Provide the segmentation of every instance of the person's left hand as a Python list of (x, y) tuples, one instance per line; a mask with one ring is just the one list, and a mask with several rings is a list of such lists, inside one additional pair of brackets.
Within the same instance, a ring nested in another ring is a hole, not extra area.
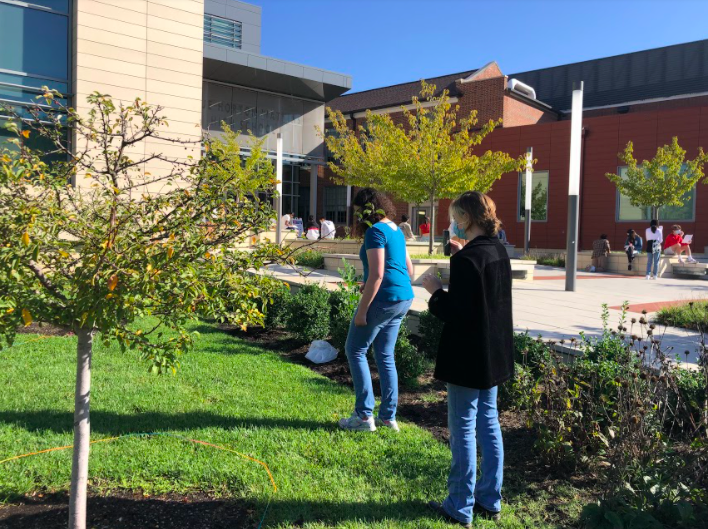
[(357, 311), (357, 313), (354, 320), (355, 326), (359, 327), (363, 327), (367, 325), (366, 313), (363, 311)]
[(437, 277), (432, 274), (425, 274), (422, 279), (422, 284), (425, 289), (431, 294), (435, 293), (435, 292), (443, 287), (442, 281)]

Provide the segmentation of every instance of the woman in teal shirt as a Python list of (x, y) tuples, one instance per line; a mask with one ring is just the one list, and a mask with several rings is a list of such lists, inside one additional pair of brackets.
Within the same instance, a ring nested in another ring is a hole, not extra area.
[[(402, 320), (410, 308), (414, 296), (411, 284), (412, 264), (407, 251), (403, 233), (392, 220), (395, 210), (390, 200), (383, 194), (371, 188), (363, 188), (356, 196), (352, 204), (363, 214), (356, 227), (357, 231), (364, 239), (360, 254), (364, 270), (364, 283), (361, 299), (351, 322), (345, 348), (350, 367), (356, 395), (355, 409), (351, 416), (339, 421), (339, 427), (353, 431), (375, 431), (377, 426), (388, 427), (395, 431), (399, 430), (395, 417), (398, 398), (398, 380), (394, 357), (395, 345)], [(375, 421), (373, 415), (375, 401), (367, 357), (367, 352), (373, 344), (381, 385), (381, 404), (378, 417)]]

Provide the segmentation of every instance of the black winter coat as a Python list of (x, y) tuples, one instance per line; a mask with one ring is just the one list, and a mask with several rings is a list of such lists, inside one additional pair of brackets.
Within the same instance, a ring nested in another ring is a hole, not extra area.
[(512, 305), (512, 277), (510, 261), (504, 245), (495, 237), (478, 236), (451, 257), (450, 284), (448, 292), (441, 289), (435, 292), (429, 300), (429, 311), (444, 322), (434, 375), (437, 379), (460, 386), (477, 389), (488, 389), (501, 384), (511, 378), (514, 372), (514, 351)]

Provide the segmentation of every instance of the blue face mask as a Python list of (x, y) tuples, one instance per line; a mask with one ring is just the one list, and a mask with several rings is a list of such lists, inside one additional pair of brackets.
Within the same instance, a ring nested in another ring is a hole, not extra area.
[(460, 228), (460, 227), (455, 220), (454, 225), (454, 235), (459, 238), (465, 240), (467, 239), (466, 233), (464, 229)]

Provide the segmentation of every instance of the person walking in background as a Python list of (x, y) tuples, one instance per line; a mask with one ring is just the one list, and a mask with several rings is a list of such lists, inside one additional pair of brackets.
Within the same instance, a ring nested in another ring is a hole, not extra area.
[(628, 270), (631, 271), (633, 266), (633, 261), (636, 256), (641, 252), (643, 246), (643, 242), (641, 237), (636, 234), (635, 230), (629, 229), (627, 232), (627, 238), (625, 242), (624, 248), (628, 258)]
[(414, 240), (414, 236), (412, 230), (412, 228), (409, 222), (409, 217), (405, 214), (400, 217), (402, 222), (398, 225), (400, 229), (403, 234), (406, 241)]
[(320, 218), (321, 229), (320, 232), (320, 237), (323, 239), (334, 239), (336, 230), (335, 226), (333, 222), (326, 219), (323, 214)]
[(607, 267), (607, 258), (611, 252), (610, 244), (606, 234), (602, 234), (599, 239), (594, 241), (592, 247), (593, 252), (592, 255), (592, 260), (591, 271), (604, 272)]
[(316, 240), (320, 238), (320, 232), (318, 224), (316, 223), (313, 215), (308, 216), (308, 221), (306, 231), (306, 238), (309, 240)]
[[(499, 222), (494, 202), (484, 194), (477, 192), (465, 192), (450, 205), (456, 237), (468, 241), (464, 247), (456, 241), (451, 242), (450, 278), (449, 291), (443, 290), (441, 281), (433, 274), (424, 275), (423, 285), (430, 294), (429, 311), (444, 322), (438, 349), (434, 377), (447, 383), (448, 409), (448, 422), (452, 460), (448, 483), (448, 497), (441, 503), (430, 501), (428, 506), (448, 521), (469, 527), (474, 517), (498, 520), (501, 509), (504, 453), (497, 407), (498, 386), (511, 378), (514, 371), (514, 336), (512, 316), (512, 277), (509, 255), (498, 237)], [(481, 449), (481, 479), (477, 481), (477, 446)]]
[(503, 244), (508, 244), (508, 241), (504, 226), (501, 222), (500, 227), (498, 234), (498, 237)]
[[(398, 397), (398, 379), (394, 356), (394, 350), (402, 320), (410, 308), (414, 296), (411, 284), (413, 268), (406, 246), (404, 235), (397, 225), (390, 219), (395, 211), (391, 200), (382, 193), (371, 188), (364, 188), (357, 193), (352, 205), (363, 215), (355, 228), (358, 235), (363, 237), (364, 241), (359, 253), (364, 269), (364, 285), (361, 298), (350, 325), (345, 347), (356, 395), (355, 408), (351, 416), (340, 420), (339, 425), (342, 429), (354, 431), (375, 431), (377, 426), (390, 428), (399, 432), (396, 416)], [(373, 417), (375, 402), (367, 355), (372, 344), (379, 373), (381, 389), (381, 404), (376, 422)]]
[(687, 263), (694, 263), (698, 262), (692, 257), (690, 246), (690, 242), (684, 242), (684, 233), (682, 230), (680, 225), (674, 225), (672, 228), (672, 233), (667, 236), (665, 244), (665, 255), (677, 255), (680, 263), (684, 262), (681, 253), (687, 253)]
[(419, 227), (419, 234), (421, 242), (425, 242), (429, 241), (431, 227), (429, 218), (425, 215), (424, 221)]
[(648, 229), (647, 227), (645, 234), (647, 258), (646, 280), (654, 280), (658, 278), (658, 271), (663, 239), (663, 227), (659, 226), (657, 220), (652, 220)]

